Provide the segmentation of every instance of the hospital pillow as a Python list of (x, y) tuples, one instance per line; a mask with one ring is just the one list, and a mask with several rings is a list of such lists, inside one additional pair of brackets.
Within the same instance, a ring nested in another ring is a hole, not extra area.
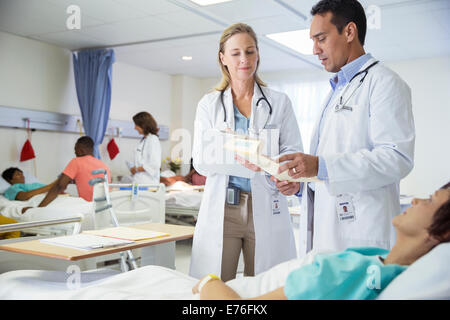
[[(37, 182), (40, 183), (39, 179), (38, 179), (33, 175), (24, 170), (22, 170), (25, 178), (25, 183), (33, 183)], [(0, 174), (0, 194), (3, 194), (11, 185), (2, 178)]]
[(450, 243), (442, 243), (433, 249), (427, 254), (416, 261), (410, 267), (391, 282), (388, 286), (377, 298), (383, 300), (416, 299), (450, 299), (450, 269), (447, 264), (450, 260)]

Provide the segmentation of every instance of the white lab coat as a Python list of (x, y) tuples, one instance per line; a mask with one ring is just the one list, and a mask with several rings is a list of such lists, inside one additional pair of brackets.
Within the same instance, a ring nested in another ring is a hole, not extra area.
[[(380, 63), (370, 69), (363, 83), (345, 106), (351, 106), (353, 110), (334, 110), (340, 95), (335, 96), (324, 116), (319, 142), (318, 136), (319, 122), (313, 132), (311, 143), (311, 153), (324, 157), (329, 178), (327, 182), (315, 183), (315, 193), (309, 188), (303, 192), (302, 211), (300, 222), (300, 233), (299, 256), (303, 255), (312, 248), (319, 250), (323, 249), (342, 250), (348, 247), (371, 246), (390, 249), (395, 241), (395, 233), (391, 223), (392, 218), (400, 213), (399, 192), (399, 183), (413, 168), (415, 133), (411, 101), (411, 93), (407, 84), (395, 73)], [(355, 221), (340, 222), (337, 216), (336, 195), (350, 196), (353, 201), (355, 216)], [(351, 82), (343, 101), (347, 99), (360, 82), (361, 74)], [(362, 71), (376, 60), (370, 59), (361, 69)], [(332, 93), (322, 106), (323, 110)]]
[[(227, 115), (226, 123), (224, 120), (224, 113), (220, 97), (220, 92), (216, 91), (204, 96), (198, 104), (195, 122), (193, 150), (193, 164), (196, 170), (207, 178), (194, 235), (190, 271), (190, 275), (197, 278), (202, 277), (209, 273), (220, 274), (222, 257), (224, 210), (229, 175), (235, 175), (250, 178), (251, 182), (253, 213), (255, 236), (255, 275), (279, 263), (296, 257), (295, 242), (286, 200), (271, 181), (269, 176), (262, 172), (256, 173), (247, 169), (238, 163), (218, 165), (214, 154), (215, 142), (208, 144), (208, 139), (220, 130), (228, 128), (234, 130), (234, 115), (231, 88), (224, 91), (223, 99)], [(256, 103), (262, 95), (255, 83), (249, 129), (249, 133), (259, 133), (260, 139), (265, 139), (270, 135), (274, 137), (272, 146), (266, 148), (262, 152), (273, 157), (277, 155), (302, 151), (301, 137), (290, 100), (285, 94), (263, 87), (264, 92), (273, 109), (270, 117), (268, 104), (262, 100), (256, 108)], [(275, 199), (279, 200), (281, 210), (279, 214), (273, 214), (272, 205)]]
[(150, 184), (159, 185), (160, 181), (161, 157), (161, 145), (158, 136), (152, 134), (148, 134), (147, 137), (143, 138), (138, 144), (135, 150), (134, 159), (134, 166), (138, 167), (141, 166), (145, 169), (145, 172), (137, 172), (132, 178), (134, 183), (141, 184)]

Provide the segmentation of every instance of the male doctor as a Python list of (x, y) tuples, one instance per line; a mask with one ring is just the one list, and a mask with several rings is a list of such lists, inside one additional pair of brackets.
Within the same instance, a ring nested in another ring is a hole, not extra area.
[(293, 178), (317, 176), (322, 181), (305, 185), (274, 180), (280, 192), (286, 195), (302, 195), (302, 208), (299, 253), (300, 257), (311, 249), (343, 250), (348, 247), (371, 246), (390, 249), (396, 236), (389, 221), (400, 212), (399, 193), (399, 181), (412, 170), (414, 149), (415, 133), (411, 102), (411, 94), (408, 85), (395, 73), (364, 51), (364, 43), (366, 31), (366, 18), (363, 7), (357, 0), (322, 0), (311, 9), (313, 17), (309, 33), (314, 43), (314, 51), (327, 71), (334, 73), (330, 81), (331, 91), (321, 109), (321, 116), (313, 132), (310, 154), (296, 153), (279, 157), (280, 173), (287, 170)]

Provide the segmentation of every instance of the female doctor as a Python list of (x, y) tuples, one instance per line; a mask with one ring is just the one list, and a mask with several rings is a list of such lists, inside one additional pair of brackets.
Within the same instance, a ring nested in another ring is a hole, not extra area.
[(143, 137), (136, 148), (134, 156), (134, 165), (130, 169), (133, 182), (139, 184), (146, 184), (159, 185), (160, 181), (161, 155), (161, 147), (158, 135), (159, 129), (155, 120), (152, 115), (147, 112), (140, 112), (133, 116), (135, 128)]
[(242, 165), (232, 156), (227, 155), (220, 142), (224, 135), (220, 131), (235, 131), (242, 134), (246, 134), (265, 141), (264, 154), (274, 157), (296, 150), (302, 150), (301, 138), (289, 98), (284, 94), (268, 89), (257, 75), (259, 56), (256, 34), (248, 25), (239, 23), (228, 27), (221, 36), (218, 58), (223, 76), (222, 81), (215, 91), (204, 96), (198, 105), (195, 121), (193, 148), (193, 164), (196, 170), (207, 178), (194, 235), (190, 272), (192, 276), (199, 278), (211, 273), (219, 275), (225, 281), (235, 278), (240, 254), (242, 249), (245, 266), (244, 274), (250, 276), (262, 272), (279, 263), (296, 257), (295, 243), (286, 200), (264, 172), (255, 172)]

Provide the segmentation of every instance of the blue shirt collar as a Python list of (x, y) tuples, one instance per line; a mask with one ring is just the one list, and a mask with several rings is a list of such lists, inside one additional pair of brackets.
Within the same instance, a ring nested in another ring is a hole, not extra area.
[(332, 77), (329, 81), (333, 91), (339, 86), (343, 86), (349, 82), (357, 72), (359, 72), (363, 65), (367, 63), (373, 56), (369, 53), (368, 53), (361, 56), (347, 64), (343, 66), (339, 72)]

